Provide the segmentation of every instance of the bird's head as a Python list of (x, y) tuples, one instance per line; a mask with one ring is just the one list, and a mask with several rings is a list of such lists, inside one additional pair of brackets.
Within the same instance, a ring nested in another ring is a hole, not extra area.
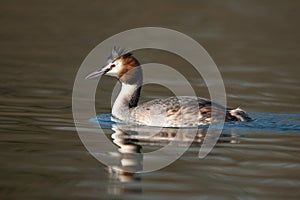
[(139, 77), (136, 76), (141, 76), (141, 74), (139, 74), (140, 69), (140, 65), (136, 58), (129, 52), (125, 52), (125, 50), (118, 48), (114, 47), (111, 54), (107, 61), (106, 65), (102, 68), (93, 72), (86, 76), (86, 79), (92, 79), (103, 75), (107, 75), (118, 78), (121, 82), (131, 82)]

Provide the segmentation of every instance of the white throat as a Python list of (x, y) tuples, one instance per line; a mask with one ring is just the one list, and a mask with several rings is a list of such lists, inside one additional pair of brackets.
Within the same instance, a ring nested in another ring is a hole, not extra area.
[(130, 113), (131, 109), (137, 106), (140, 95), (141, 87), (142, 87), (143, 77), (141, 67), (138, 67), (135, 75), (132, 79), (125, 82), (123, 81), (122, 83), (121, 90), (116, 99), (113, 106), (112, 111), (112, 115), (120, 120), (125, 121), (132, 121), (132, 119), (130, 119)]

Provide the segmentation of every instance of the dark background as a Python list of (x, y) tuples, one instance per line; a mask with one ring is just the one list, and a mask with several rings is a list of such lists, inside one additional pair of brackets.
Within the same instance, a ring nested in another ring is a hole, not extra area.
[[(257, 116), (268, 116), (268, 124), (277, 125), (271, 120), (277, 116), (271, 113), (291, 114), (300, 112), (299, 78), (300, 30), (300, 0), (225, 0), (190, 0), (186, 1), (172, 0), (131, 1), (27, 0), (0, 0), (0, 157), (0, 199), (7, 199), (151, 199), (196, 199), (202, 198), (223, 199), (299, 199), (299, 136), (294, 132), (281, 134), (268, 130), (261, 134), (257, 133), (247, 135), (239, 130), (233, 133), (240, 141), (236, 144), (219, 144), (207, 159), (200, 161), (197, 157), (198, 147), (187, 152), (185, 156), (165, 169), (143, 175), (142, 181), (129, 184), (129, 188), (141, 187), (142, 195), (130, 196), (118, 181), (114, 187), (109, 187), (113, 179), (104, 166), (93, 158), (86, 150), (80, 140), (74, 127), (71, 104), (72, 100), (72, 89), (77, 70), (86, 56), (94, 47), (107, 38), (122, 31), (138, 27), (155, 26), (177, 30), (193, 38), (203, 45), (219, 67), (225, 83), (229, 106), (240, 106), (251, 113), (266, 113)], [(110, 89), (116, 81), (106, 78), (97, 97), (97, 112), (102, 113), (110, 113)], [(165, 91), (160, 88), (148, 87), (142, 93), (145, 100), (165, 96)], [(146, 52), (139, 59), (146, 61), (151, 60), (151, 55)], [(194, 82), (199, 91), (204, 91), (204, 86)], [(294, 124), (288, 126), (289, 130), (294, 130), (300, 125)], [(289, 121), (288, 115), (280, 115), (283, 121)]]

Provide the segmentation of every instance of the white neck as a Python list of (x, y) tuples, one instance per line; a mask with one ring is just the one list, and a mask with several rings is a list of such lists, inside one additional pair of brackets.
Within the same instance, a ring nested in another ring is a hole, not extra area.
[(131, 121), (130, 116), (130, 112), (131, 108), (136, 107), (138, 102), (142, 85), (143, 80), (142, 75), (142, 70), (140, 69), (139, 68), (138, 72), (134, 78), (126, 83), (122, 81), (122, 85), (121, 90), (115, 102), (114, 103), (112, 110), (112, 115), (120, 120), (125, 121)]

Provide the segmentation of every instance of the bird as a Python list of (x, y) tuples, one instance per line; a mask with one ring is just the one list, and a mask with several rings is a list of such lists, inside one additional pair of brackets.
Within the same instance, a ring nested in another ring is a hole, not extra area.
[(205, 98), (190, 96), (174, 96), (162, 99), (155, 99), (139, 105), (138, 104), (141, 92), (143, 81), (143, 74), (141, 64), (133, 55), (133, 54), (125, 49), (118, 47), (113, 47), (110, 55), (107, 59), (106, 64), (98, 70), (92, 72), (85, 77), (85, 79), (93, 79), (100, 76), (107, 75), (117, 78), (121, 83), (121, 89), (113, 105), (111, 114), (114, 121), (126, 123), (131, 123), (148, 126), (171, 127), (193, 127), (205, 125), (209, 125), (215, 122), (223, 121), (228, 122), (243, 122), (252, 120), (246, 112), (239, 108), (228, 108)]

